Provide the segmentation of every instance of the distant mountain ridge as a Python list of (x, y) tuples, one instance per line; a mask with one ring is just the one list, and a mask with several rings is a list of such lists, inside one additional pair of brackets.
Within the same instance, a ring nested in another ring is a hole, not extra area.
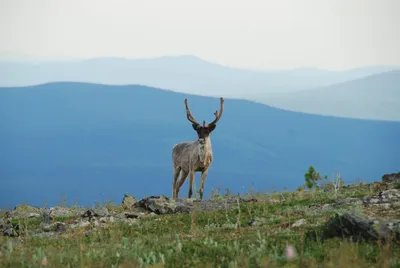
[(259, 101), (267, 103), (273, 106), (293, 111), (317, 114), (365, 119), (400, 121), (400, 69), (388, 72), (372, 75), (359, 79), (328, 86), (323, 88), (287, 93), (278, 93), (270, 94)]
[(241, 97), (249, 95), (272, 92), (289, 92), (334, 84), (363, 77), (372, 74), (383, 72), (391, 69), (391, 67), (378, 67), (360, 68), (340, 72), (315, 69), (302, 69), (267, 71), (248, 70), (228, 67), (206, 61), (194, 56), (185, 55), (183, 56), (167, 56), (155, 58), (136, 59), (114, 58), (98, 58), (76, 61), (57, 61), (33, 63), (29, 62), (0, 62), (0, 86), (23, 86), (53, 82), (86, 82), (119, 85), (128, 84), (137, 84), (170, 89), (185, 93), (216, 96), (222, 94), (229, 97)]
[[(188, 94), (217, 97), (221, 95), (226, 97), (251, 100), (290, 110), (337, 116), (386, 120), (398, 120), (397, 110), (387, 105), (386, 101), (380, 102), (381, 98), (394, 99), (392, 95), (383, 95), (376, 99), (370, 111), (365, 109), (365, 98), (370, 99), (364, 92), (360, 91), (360, 95), (355, 97), (362, 104), (358, 105), (351, 102), (340, 102), (340, 98), (332, 97), (336, 107), (330, 108), (319, 105), (310, 108), (303, 100), (293, 104), (294, 96), (302, 96), (301, 91), (316, 89), (321, 91), (317, 96), (322, 96), (326, 87), (336, 84), (341, 84), (371, 76), (383, 74), (392, 70), (396, 70), (396, 67), (382, 66), (357, 68), (344, 71), (331, 71), (314, 68), (301, 68), (285, 70), (249, 70), (229, 67), (207, 61), (192, 55), (172, 56), (166, 56), (155, 58), (132, 59), (118, 58), (97, 58), (82, 60), (43, 60), (22, 55), (8, 55), (13, 61), (6, 60), (0, 61), (0, 86), (25, 86), (41, 84), (51, 82), (77, 82), (116, 85), (136, 84), (167, 89)], [(375, 85), (379, 88), (384, 87), (389, 83), (383, 81), (383, 85)], [(344, 111), (337, 107), (339, 105), (345, 107)], [(7, 55), (3, 56), (2, 59), (7, 59)]]
[[(127, 192), (139, 198), (150, 195), (164, 194), (170, 197), (172, 178), (171, 151), (174, 144), (195, 139), (196, 135), (186, 118), (183, 100), (188, 97), (193, 115), (199, 120), (213, 120), (213, 113), (219, 104), (217, 98), (191, 95), (137, 85), (115, 86), (85, 83), (50, 83), (36, 86), (0, 88), (0, 149), (0, 207), (24, 203), (36, 205), (56, 205), (65, 193), (70, 204), (75, 200), (82, 205), (90, 205), (94, 202), (112, 200), (119, 203), (122, 194)], [(205, 187), (205, 197), (209, 196), (213, 187), (244, 193), (250, 186), (259, 191), (287, 188), (293, 190), (304, 183), (304, 174), (310, 164), (323, 174), (331, 176), (334, 171), (340, 172), (347, 183), (359, 179), (367, 181), (379, 180), (383, 173), (398, 172), (398, 156), (400, 123), (365, 120), (346, 119), (285, 111), (249, 101), (226, 98), (224, 114), (212, 136), (214, 159)], [(182, 196), (187, 196), (187, 181), (181, 190)], [(196, 185), (198, 190), (199, 174), (196, 175)]]

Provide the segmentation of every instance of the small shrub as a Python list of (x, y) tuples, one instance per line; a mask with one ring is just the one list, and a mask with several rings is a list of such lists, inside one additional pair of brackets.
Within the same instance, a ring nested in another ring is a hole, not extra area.
[(305, 173), (305, 183), (306, 187), (310, 189), (315, 188), (318, 190), (319, 188), (318, 181), (321, 181), (322, 179), (322, 178), (319, 172), (316, 172), (315, 168), (312, 166), (310, 166), (307, 173)]

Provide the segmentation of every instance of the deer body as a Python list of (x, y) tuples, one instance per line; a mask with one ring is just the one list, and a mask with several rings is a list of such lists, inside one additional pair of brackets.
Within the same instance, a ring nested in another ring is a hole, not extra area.
[[(221, 110), (219, 115), (217, 110), (215, 113), (216, 119), (211, 123), (207, 125), (204, 121), (202, 126), (192, 117), (186, 99), (185, 100), (187, 115), (189, 121), (193, 123), (192, 126), (198, 135), (198, 139), (196, 141), (188, 142), (184, 142), (174, 145), (172, 150), (173, 170), (174, 174), (173, 185), (173, 197), (174, 199), (178, 198), (179, 189), (183, 184), (188, 176), (190, 177), (189, 183), (189, 192), (188, 197), (191, 198), (192, 194), (192, 189), (196, 172), (201, 172), (200, 195), (200, 199), (202, 199), (204, 191), (204, 184), (208, 171), (213, 159), (213, 154), (212, 150), (210, 134), (216, 127), (216, 123), (221, 117), (223, 110), (223, 100), (221, 97)], [(179, 175), (181, 175), (179, 182), (178, 179)]]

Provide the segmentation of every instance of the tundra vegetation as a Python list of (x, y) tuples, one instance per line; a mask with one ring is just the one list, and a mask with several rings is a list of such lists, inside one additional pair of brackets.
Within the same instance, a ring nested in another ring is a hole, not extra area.
[[(196, 191), (192, 199), (181, 198), (175, 199), (163, 196), (151, 196), (138, 201), (127, 193), (120, 204), (108, 202), (87, 209), (76, 205), (68, 207), (64, 204), (54, 207), (34, 207), (22, 204), (10, 210), (2, 210), (0, 220), (0, 267), (278, 267), (400, 267), (400, 261), (400, 174), (393, 173), (382, 177), (382, 181), (370, 183), (351, 182), (345, 185), (339, 175), (324, 181), (314, 181), (318, 186), (310, 189), (305, 185), (294, 191), (275, 191), (257, 192), (251, 189), (243, 196), (235, 195), (228, 190), (224, 193), (214, 188), (210, 198), (199, 200)], [(309, 181), (306, 174), (305, 182)]]

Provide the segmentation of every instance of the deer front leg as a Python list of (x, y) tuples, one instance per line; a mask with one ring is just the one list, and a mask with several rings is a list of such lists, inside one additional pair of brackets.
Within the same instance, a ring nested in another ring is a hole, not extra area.
[(204, 188), (204, 184), (208, 173), (208, 169), (204, 169), (206, 170), (203, 170), (201, 177), (200, 190), (200, 200), (204, 199), (203, 198)]
[(181, 187), (184, 183), (188, 175), (188, 172), (184, 170), (182, 170), (180, 179), (178, 183), (175, 187), (175, 194), (177, 200), (179, 192), (179, 191)]
[(192, 169), (189, 173), (190, 178), (189, 191), (188, 198), (191, 198), (192, 194), (193, 182), (194, 182), (195, 174), (193, 170)]
[(177, 198), (176, 194), (177, 180), (181, 171), (181, 169), (182, 168), (178, 167), (174, 169), (174, 173), (172, 189), (173, 199), (176, 199)]

